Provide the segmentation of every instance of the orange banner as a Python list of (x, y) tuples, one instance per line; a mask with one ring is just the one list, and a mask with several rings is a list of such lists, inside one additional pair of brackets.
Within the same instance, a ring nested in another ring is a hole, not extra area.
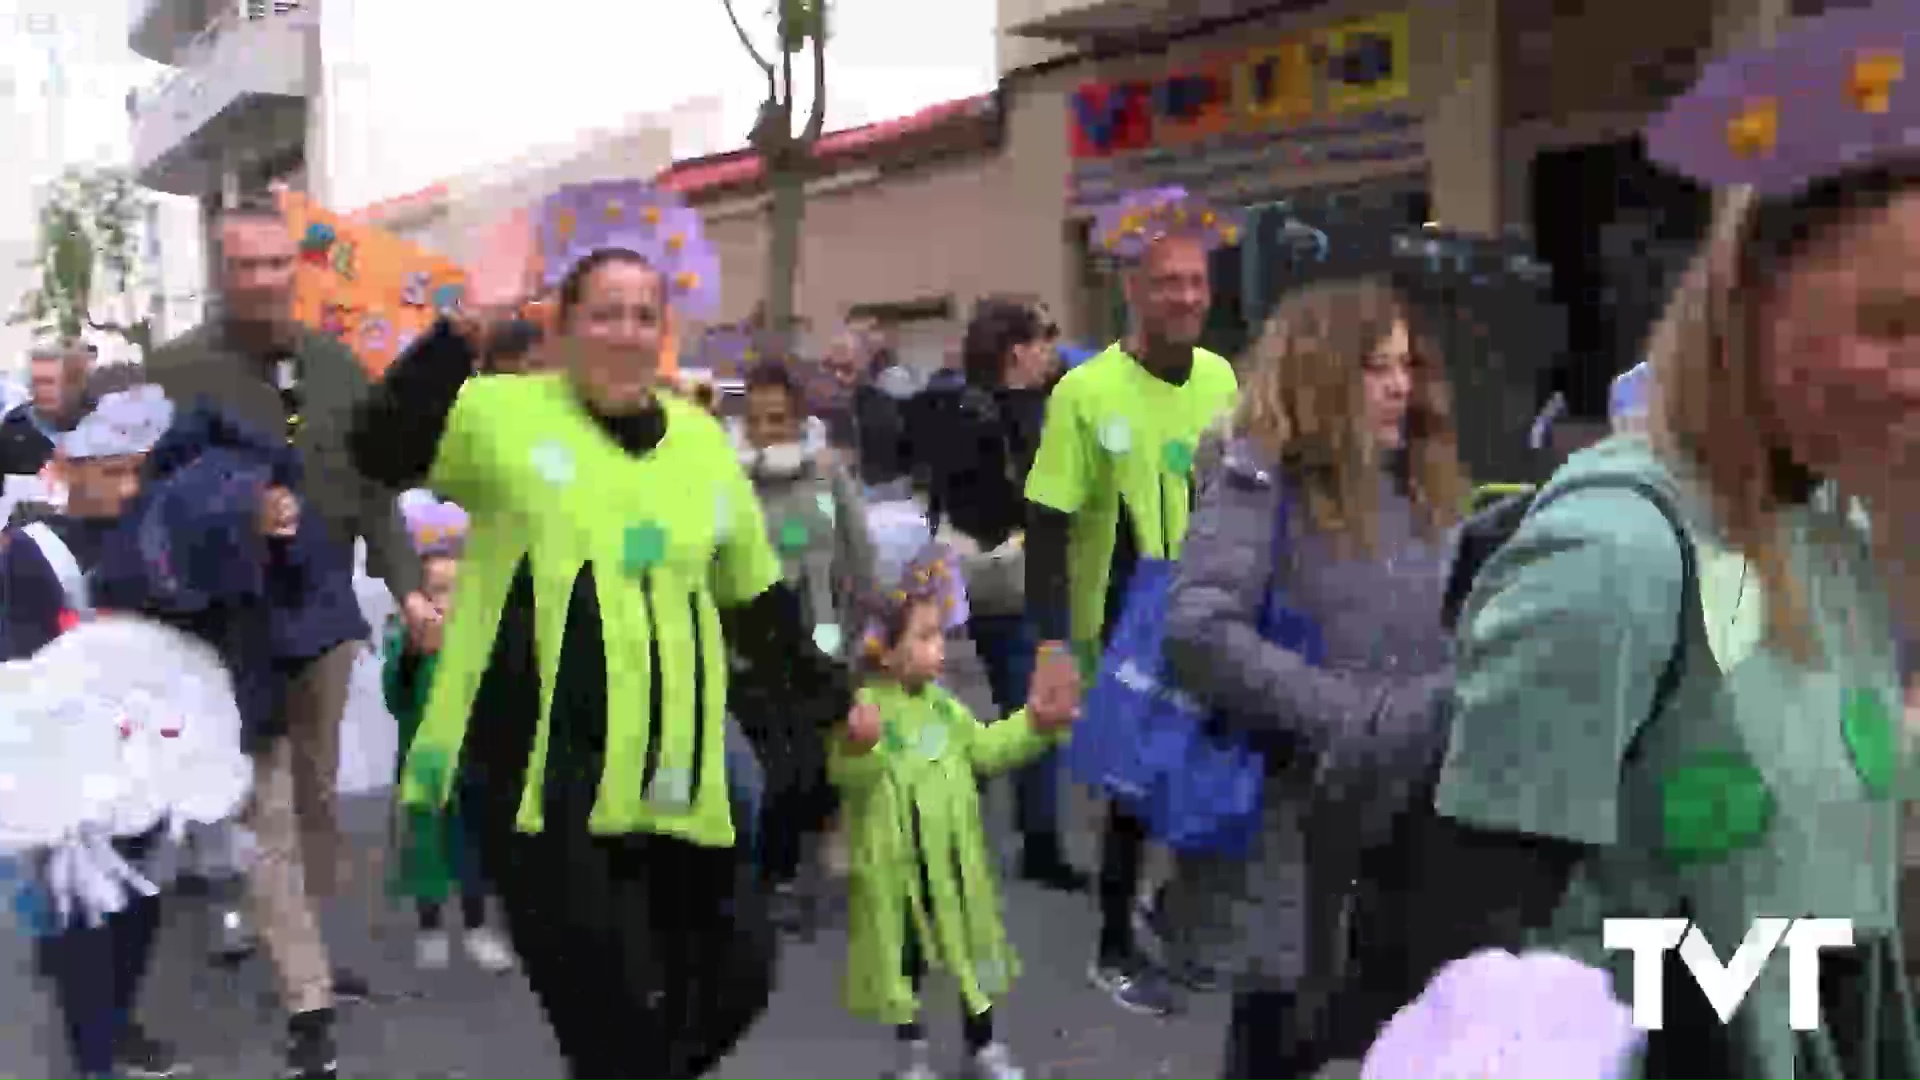
[(288, 193), (282, 196), (283, 209), (300, 249), (294, 294), (294, 318), (345, 343), (359, 358), (371, 378), (378, 379), (405, 346), (429, 328), (438, 314), (461, 305), (467, 276), (459, 265), (397, 236), (365, 224), (358, 224), (311, 204), (303, 195)]

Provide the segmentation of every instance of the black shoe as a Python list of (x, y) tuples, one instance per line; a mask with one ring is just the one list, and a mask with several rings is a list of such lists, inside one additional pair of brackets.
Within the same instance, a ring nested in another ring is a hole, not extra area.
[(333, 1032), (333, 1009), (321, 1009), (295, 1014), (288, 1022), (289, 1035), (284, 1076), (291, 1080), (337, 1080), (337, 1065)]
[(366, 979), (345, 968), (335, 968), (332, 973), (332, 983), (333, 995), (336, 1002), (357, 1003), (365, 1002), (371, 999), (372, 993), (370, 986)]
[(162, 1080), (186, 1074), (188, 1066), (179, 1060), (172, 1046), (163, 1041), (152, 1038), (136, 1023), (129, 1023), (122, 1031), (116, 1051), (116, 1065), (122, 1075), (135, 1080)]
[(774, 886), (770, 900), (770, 912), (774, 923), (783, 934), (804, 941), (812, 941), (818, 922), (813, 898), (795, 883), (783, 883)]
[(1088, 979), (1096, 988), (1108, 993), (1117, 1004), (1129, 1012), (1163, 1018), (1179, 1011), (1181, 1003), (1177, 991), (1163, 973), (1145, 958), (1137, 956), (1099, 958), (1089, 967)]
[(1058, 839), (1044, 841), (1028, 841), (1023, 844), (1019, 866), (1020, 878), (1048, 890), (1071, 893), (1084, 893), (1089, 887), (1088, 875), (1074, 867), (1064, 858)]

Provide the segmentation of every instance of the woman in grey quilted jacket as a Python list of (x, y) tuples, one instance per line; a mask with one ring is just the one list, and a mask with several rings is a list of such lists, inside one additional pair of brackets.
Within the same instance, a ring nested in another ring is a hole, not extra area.
[[(1174, 676), (1268, 754), (1264, 830), (1249, 859), (1182, 855), (1168, 889), (1165, 914), (1199, 961), (1229, 973), (1235, 993), (1223, 1076), (1252, 1080), (1310, 1077), (1325, 1061), (1362, 1052), (1384, 1015), (1371, 999), (1401, 1003), (1402, 968), (1391, 858), (1362, 861), (1441, 745), (1433, 706), (1450, 681), (1451, 646), (1439, 623), (1446, 537), (1465, 499), (1441, 362), (1414, 333), (1410, 305), (1384, 282), (1350, 281), (1315, 285), (1284, 298), (1249, 359), (1242, 401), (1229, 431), (1207, 448), (1198, 499), (1169, 601), (1165, 647)], [(1280, 602), (1312, 626), (1297, 651), (1274, 644), (1259, 632), (1262, 609)], [(1347, 942), (1364, 942), (1363, 954), (1347, 958)]]

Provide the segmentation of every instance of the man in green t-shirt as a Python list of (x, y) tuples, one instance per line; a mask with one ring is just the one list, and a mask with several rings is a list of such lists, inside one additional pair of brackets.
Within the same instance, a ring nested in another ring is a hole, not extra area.
[[(1238, 387), (1229, 361), (1197, 346), (1211, 303), (1208, 257), (1213, 246), (1237, 240), (1237, 227), (1176, 189), (1161, 189), (1123, 199), (1097, 230), (1108, 250), (1128, 263), (1124, 282), (1133, 325), (1127, 337), (1069, 372), (1050, 394), (1039, 449), (1024, 492), (1029, 505), (1027, 599), (1042, 645), (1038, 665), (1077, 661), (1090, 677), (1109, 630), (1116, 625), (1132, 571), (1140, 559), (1177, 559), (1192, 502), (1194, 449), (1202, 432), (1232, 408)], [(1101, 928), (1090, 979), (1128, 1010), (1164, 1016), (1177, 1002), (1165, 975), (1145, 959), (1134, 934), (1133, 919), (1147, 837), (1144, 825), (1116, 804), (1111, 807), (1103, 838), (1099, 885)]]

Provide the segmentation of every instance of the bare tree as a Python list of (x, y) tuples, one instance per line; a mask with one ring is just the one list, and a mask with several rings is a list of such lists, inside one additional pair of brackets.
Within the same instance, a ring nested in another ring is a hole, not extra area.
[[(826, 107), (825, 45), (827, 38), (828, 0), (776, 0), (770, 15), (776, 22), (777, 59), (771, 59), (758, 47), (735, 11), (735, 0), (720, 0), (746, 52), (763, 73), (767, 91), (749, 142), (764, 164), (768, 196), (768, 236), (763, 325), (787, 345), (795, 328), (795, 294), (800, 254), (799, 238), (805, 199), (805, 185), (813, 169), (813, 148), (823, 131)], [(794, 57), (803, 52), (810, 52), (813, 78), (812, 96), (805, 125), (795, 131)]]
[(112, 308), (128, 309), (140, 251), (141, 232), (150, 200), (126, 171), (118, 169), (73, 169), (58, 180), (40, 209), (36, 257), (30, 262), (40, 270), (40, 283), (23, 294), (8, 324), (30, 324), (65, 341), (79, 342), (86, 330), (115, 334), (144, 352), (151, 343), (152, 321), (144, 313), (126, 322), (100, 319), (96, 314), (105, 301), (119, 300)]

